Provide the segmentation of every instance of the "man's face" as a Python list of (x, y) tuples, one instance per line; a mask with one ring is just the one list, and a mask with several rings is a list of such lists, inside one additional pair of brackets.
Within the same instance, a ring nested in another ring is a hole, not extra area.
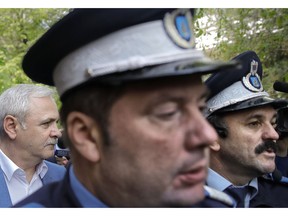
[(223, 167), (232, 175), (238, 174), (236, 175), (247, 176), (253, 178), (268, 173), (273, 172), (275, 168), (275, 145), (274, 141), (280, 138), (275, 130), (276, 124), (276, 111), (270, 106), (257, 107), (259, 108), (248, 109), (243, 111), (233, 112), (225, 114), (224, 120), (228, 128), (228, 137), (220, 140), (220, 148), (218, 160), (222, 163)]
[(108, 205), (115, 206), (158, 206), (189, 206), (204, 199), (203, 187), (207, 174), (208, 159), (207, 154), (208, 146), (217, 139), (217, 134), (202, 115), (202, 111), (206, 105), (207, 88), (202, 84), (200, 76), (196, 75), (189, 78), (183, 78), (179, 80), (161, 81), (151, 83), (149, 87), (139, 84), (128, 87), (124, 95), (114, 103), (110, 114), (108, 130), (109, 136), (109, 143), (103, 147), (99, 168), (100, 182), (95, 190), (99, 190), (97, 196)]
[(57, 107), (54, 101), (49, 97), (42, 98), (31, 98), (29, 113), (26, 117), (25, 123), (25, 127), (23, 129), (19, 124), (19, 130), (17, 134), (16, 141), (19, 145), (20, 151), (23, 152), (22, 156), (30, 161), (39, 161), (53, 156), (54, 152), (54, 146), (61, 134), (57, 126), (57, 122), (59, 118), (59, 115)]

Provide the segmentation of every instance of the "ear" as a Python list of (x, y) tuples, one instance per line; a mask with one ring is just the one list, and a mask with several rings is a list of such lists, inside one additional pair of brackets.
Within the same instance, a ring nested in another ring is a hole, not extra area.
[(219, 140), (215, 140), (217, 141), (214, 141), (212, 145), (210, 145), (210, 149), (213, 151), (215, 151), (215, 152), (220, 150), (221, 147), (219, 143)]
[(7, 135), (8, 135), (10, 139), (14, 140), (16, 138), (17, 134), (17, 126), (18, 122), (16, 118), (15, 117), (11, 115), (6, 115), (8, 116), (5, 116), (3, 123), (3, 128)]
[(98, 126), (94, 120), (90, 117), (82, 113), (78, 112), (72, 112), (68, 115), (67, 120), (67, 132), (70, 139), (73, 144), (74, 147), (77, 151), (80, 154), (89, 161), (94, 162), (96, 162), (100, 160), (100, 147), (99, 147), (102, 141), (101, 136), (101, 134)]

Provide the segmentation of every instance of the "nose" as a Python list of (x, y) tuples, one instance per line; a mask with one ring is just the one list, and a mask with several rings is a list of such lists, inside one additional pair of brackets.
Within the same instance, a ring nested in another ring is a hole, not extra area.
[(57, 124), (56, 124), (52, 127), (51, 132), (51, 136), (56, 138), (60, 138), (62, 135), (62, 131), (61, 133), (62, 130), (58, 128)]
[(186, 139), (187, 147), (192, 148), (203, 147), (207, 147), (213, 144), (218, 138), (218, 136), (215, 130), (206, 119), (200, 111), (199, 111), (196, 116), (194, 115), (189, 122), (189, 128), (187, 131)]
[(269, 123), (264, 129), (263, 135), (262, 136), (263, 140), (277, 140), (279, 139), (279, 135), (275, 129), (272, 124)]

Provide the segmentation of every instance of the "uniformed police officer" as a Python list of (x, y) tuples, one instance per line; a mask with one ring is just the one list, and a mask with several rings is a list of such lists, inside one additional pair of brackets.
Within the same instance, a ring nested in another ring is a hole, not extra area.
[(206, 115), (209, 121), (214, 127), (218, 133), (219, 139), (211, 146), (210, 163), (210, 167), (207, 181), (207, 185), (233, 196), (237, 203), (237, 207), (288, 207), (288, 187), (280, 183), (276, 183), (271, 179), (262, 178), (275, 170), (275, 142), (279, 137), (275, 129), (277, 116), (277, 109), (287, 106), (287, 100), (275, 100), (269, 97), (268, 93), (264, 91), (261, 81), (262, 75), (262, 67), (260, 59), (254, 51), (246, 51), (233, 59), (242, 63), (242, 68), (223, 74), (214, 74), (209, 77), (206, 82), (212, 93), (207, 103)]
[(46, 84), (56, 86), (62, 100), (61, 117), (65, 128), (64, 139), (71, 152), (72, 164), (64, 181), (49, 185), (16, 206), (77, 207), (150, 207), (183, 206), (190, 207), (203, 200), (206, 192), (208, 201), (198, 204), (202, 206), (230, 206), (234, 204), (227, 195), (216, 195), (204, 189), (208, 162), (205, 151), (218, 137), (201, 112), (206, 105), (207, 87), (201, 82), (201, 75), (224, 70), (235, 65), (234, 63), (213, 62), (195, 48), (192, 18), (193, 10), (181, 9), (78, 9), (73, 11), (57, 23), (33, 45), (24, 58), (23, 69), (32, 80)]
[(276, 129), (279, 135), (279, 138), (276, 143), (277, 150), (276, 153), (276, 157), (275, 161), (277, 169), (278, 169), (279, 173), (278, 181), (288, 183), (288, 107), (284, 107), (284, 108), (279, 109), (277, 113), (277, 125)]

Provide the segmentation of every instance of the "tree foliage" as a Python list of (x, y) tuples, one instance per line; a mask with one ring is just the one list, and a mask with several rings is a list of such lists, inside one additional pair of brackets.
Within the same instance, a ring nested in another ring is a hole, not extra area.
[(15, 84), (24, 83), (33, 83), (23, 72), (21, 65), (22, 59), (25, 53), (28, 49), (43, 33), (49, 29), (54, 22), (67, 13), (68, 9), (34, 9), (10, 8), (12, 9), (1, 8), (0, 11), (1, 14), (0, 19), (0, 92), (1, 92)]
[[(205, 36), (211, 36), (215, 41), (215, 46), (206, 49), (204, 48), (207, 54), (215, 59), (228, 60), (247, 50), (252, 50), (256, 52), (262, 62), (263, 68), (263, 81), (264, 89), (268, 91), (272, 97), (287, 97), (287, 94), (282, 94), (273, 90), (273, 84), (276, 80), (288, 82), (288, 72), (287, 74), (288, 63), (287, 59), (288, 55), (288, 9), (276, 8), (266, 8), (262, 9), (248, 8), (238, 8), (236, 9), (200, 9), (197, 14), (196, 31), (198, 33), (198, 37)], [(208, 22), (200, 23), (204, 18)]]
[[(214, 46), (208, 48), (203, 46), (204, 51), (210, 56), (215, 59), (228, 60), (242, 52), (249, 50), (254, 50), (259, 56), (263, 64), (264, 71), (263, 84), (265, 89), (274, 97), (287, 97), (287, 95), (273, 91), (273, 82), (277, 80), (288, 82), (288, 73), (286, 72), (288, 64), (287, 58), (288, 54), (288, 9), (282, 8), (269, 8), (259, 9), (251, 8), (223, 9), (203, 8), (197, 10), (195, 26), (199, 45), (207, 43), (200, 40), (205, 36), (211, 36), (214, 40)], [(21, 62), (25, 53), (32, 44), (59, 19), (69, 11), (69, 9), (35, 8), (1, 8), (0, 25), (0, 93), (12, 85), (20, 83), (33, 83), (23, 72), (21, 66)], [(206, 22), (202, 22), (205, 18)]]

